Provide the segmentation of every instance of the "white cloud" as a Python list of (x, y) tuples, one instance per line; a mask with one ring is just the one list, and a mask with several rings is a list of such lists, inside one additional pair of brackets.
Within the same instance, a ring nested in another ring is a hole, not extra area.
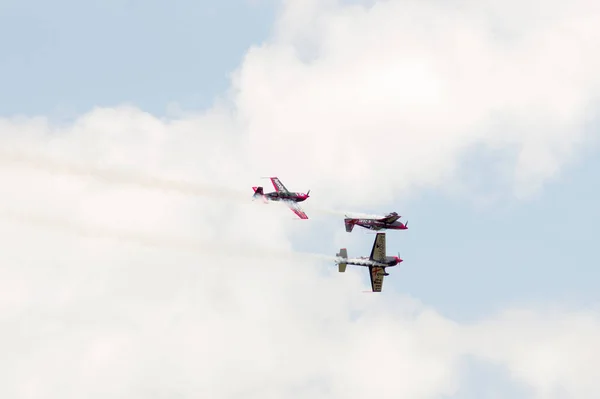
[[(531, 311), (493, 318), (473, 325), (462, 325), (441, 316), (432, 309), (387, 290), (381, 295), (365, 295), (365, 271), (352, 271), (340, 276), (334, 266), (293, 257), (288, 236), (296, 222), (287, 221), (288, 209), (165, 192), (161, 183), (150, 189), (73, 176), (4, 166), (1, 180), (6, 191), (2, 209), (34, 210), (21, 226), (4, 217), (0, 235), (3, 245), (0, 299), (3, 355), (0, 365), (10, 382), (2, 390), (3, 396), (40, 398), (128, 396), (133, 397), (207, 394), (212, 397), (362, 397), (366, 396), (438, 398), (460, 389), (461, 359), (466, 354), (507, 365), (516, 377), (530, 384), (548, 399), (554, 386), (561, 386), (571, 397), (586, 398), (599, 394), (592, 381), (595, 357), (584, 356), (600, 349), (595, 338), (600, 331), (594, 313), (546, 315)], [(29, 148), (40, 151), (44, 145), (61, 159), (77, 158), (77, 151), (94, 148), (100, 126), (114, 133), (128, 129), (139, 132), (138, 142), (129, 142), (116, 135), (111, 142), (87, 153), (87, 164), (121, 163), (121, 168), (147, 164), (151, 171), (163, 170), (202, 182), (213, 181), (211, 163), (220, 155), (203, 149), (223, 146), (219, 136), (193, 134), (204, 129), (205, 121), (165, 123), (129, 108), (94, 111), (73, 126), (59, 132), (54, 145), (45, 135), (48, 129), (36, 124), (27, 142)], [(237, 172), (219, 172), (218, 180), (240, 188), (247, 182), (243, 163), (232, 163)], [(186, 154), (192, 144), (203, 154), (191, 164)], [(57, 221), (36, 225), (38, 214), (57, 216)], [(136, 242), (152, 240), (150, 248), (136, 246)], [(71, 218), (73, 225), (64, 224), (60, 218)], [(154, 147), (157, 139), (168, 151)], [(397, 278), (402, 271), (393, 271), (389, 279)], [(578, 335), (576, 341), (568, 337), (572, 330)], [(103, 229), (81, 228), (100, 224)]]
[[(529, 194), (557, 172), (562, 164), (571, 160), (586, 134), (582, 126), (598, 93), (600, 55), (594, 50), (600, 43), (600, 32), (595, 23), (600, 11), (595, 3), (587, 1), (542, 3), (536, 2), (461, 2), (452, 7), (438, 2), (377, 1), (371, 8), (311, 2), (288, 1), (275, 39), (249, 51), (235, 81), (237, 111), (248, 125), (250, 145), (255, 153), (263, 156), (262, 168), (277, 162), (288, 175), (302, 174), (320, 182), (319, 190), (335, 183), (338, 196), (358, 203), (383, 201), (388, 194), (403, 194), (415, 186), (445, 184), (456, 169), (458, 157), (475, 144), (483, 144), (507, 150), (507, 167), (519, 194)], [(380, 195), (367, 197), (374, 189)], [(324, 179), (321, 170), (331, 171)], [(301, 172), (296, 172), (298, 163), (302, 164)]]
[[(521, 184), (541, 184), (571, 158), (584, 131), (579, 128), (599, 84), (593, 72), (598, 60), (592, 49), (598, 42), (598, 29), (590, 22), (596, 11), (582, 1), (544, 6), (545, 16), (530, 23), (535, 8), (515, 8), (515, 3), (463, 3), (461, 10), (435, 3), (380, 2), (371, 8), (288, 1), (273, 41), (249, 51), (234, 81), (233, 108), (216, 107), (203, 114), (162, 121), (131, 106), (93, 110), (68, 126), (52, 127), (43, 119), (1, 120), (0, 182), (4, 190), (2, 201), (0, 295), (1, 396), (22, 398), (117, 397), (340, 397), (383, 397), (439, 398), (460, 390), (461, 358), (467, 354), (503, 364), (543, 398), (552, 398), (554, 388), (575, 399), (598, 397), (600, 390), (592, 383), (598, 357), (600, 327), (596, 311), (548, 313), (538, 309), (508, 313), (466, 326), (439, 315), (434, 309), (386, 289), (382, 295), (365, 295), (365, 271), (337, 273), (334, 266), (292, 256), (290, 235), (298, 225), (285, 208), (242, 203), (259, 175), (279, 174), (291, 190), (313, 189), (313, 204), (375, 207), (413, 187), (445, 184), (458, 167), (465, 151), (475, 144), (517, 149), (515, 180)], [(108, 165), (164, 178), (152, 181), (123, 174), (103, 174), (104, 182), (80, 176), (82, 171), (66, 167), (71, 161), (102, 168)], [(51, 156), (64, 163), (50, 164), (40, 157), (35, 171), (14, 164), (6, 156), (14, 148)], [(583, 45), (571, 36), (558, 36), (563, 26), (585, 35)], [(228, 202), (214, 185), (234, 190)], [(173, 179), (189, 180), (195, 184), (174, 186)], [(128, 243), (152, 240), (150, 248)], [(498, 129), (495, 117), (511, 130)], [(399, 277), (401, 270), (394, 270), (388, 280)], [(183, 192), (202, 191), (204, 195), (187, 195)], [(506, 37), (493, 37), (500, 28)], [(340, 244), (332, 241), (331, 255)]]
[(592, 398), (597, 397), (600, 391), (597, 382), (598, 373), (594, 365), (600, 356), (600, 346), (593, 340), (600, 329), (600, 313), (596, 310), (575, 310), (547, 307), (537, 311), (530, 310), (506, 311), (495, 319), (480, 323), (464, 336), (471, 338), (470, 344), (474, 353), (487, 360), (506, 364), (514, 377), (528, 382), (540, 398)]

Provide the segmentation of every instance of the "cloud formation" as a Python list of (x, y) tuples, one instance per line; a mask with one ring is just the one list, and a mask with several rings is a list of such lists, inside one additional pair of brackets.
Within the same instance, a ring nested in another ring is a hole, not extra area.
[[(291, 234), (301, 228), (286, 208), (249, 203), (257, 177), (277, 173), (292, 190), (312, 189), (315, 210), (341, 207), (374, 208), (411, 190), (457, 182), (461, 162), (475, 144), (507, 151), (503, 170), (520, 189), (539, 186), (570, 160), (586, 135), (583, 127), (598, 88), (596, 48), (600, 40), (596, 5), (582, 1), (539, 7), (534, 3), (461, 2), (458, 9), (434, 2), (375, 2), (372, 7), (289, 0), (284, 4), (274, 37), (262, 46), (250, 49), (233, 80), (230, 104), (217, 106), (201, 114), (162, 120), (131, 106), (95, 109), (68, 125), (54, 126), (44, 119), (1, 119), (0, 183), (3, 188), (0, 239), (3, 244), (0, 273), (1, 369), (7, 383), (0, 385), (0, 396), (21, 398), (118, 397), (320, 398), (388, 397), (435, 398), (460, 393), (463, 357), (472, 356), (506, 366), (514, 378), (530, 386), (535, 398), (597, 398), (600, 392), (593, 379), (599, 352), (600, 323), (597, 309), (576, 312), (539, 307), (511, 310), (468, 325), (451, 320), (416, 300), (385, 289), (381, 295), (366, 295), (364, 269), (340, 274), (330, 262), (294, 256)], [(197, 251), (184, 251), (174, 243), (198, 244)], [(246, 190), (248, 204), (237, 200), (237, 190)], [(401, 278), (402, 267), (387, 278)]]
[[(598, 6), (587, 1), (541, 3), (532, 1), (524, 5), (514, 2), (461, 2), (445, 5), (438, 2), (375, 2), (370, 6), (348, 6), (335, 1), (313, 2), (288, 1), (283, 9), (276, 38), (250, 50), (237, 74), (234, 86), (237, 111), (249, 130), (248, 140), (253, 152), (265, 156), (261, 166), (278, 161), (311, 159), (302, 170), (303, 175), (318, 177), (322, 185), (336, 184), (339, 196), (353, 195), (357, 203), (381, 201), (389, 194), (400, 195), (414, 187), (452, 183), (460, 166), (458, 160), (475, 145), (504, 152), (500, 177), (516, 188), (518, 194), (530, 194), (568, 162), (586, 139), (585, 123), (594, 112), (600, 84), (597, 73), (600, 57), (595, 50), (600, 42), (600, 33), (594, 22), (599, 13)], [(345, 170), (343, 175), (322, 176), (321, 170)], [(376, 198), (365, 198), (371, 190), (378, 190)], [(356, 187), (364, 188), (365, 194), (357, 192)]]

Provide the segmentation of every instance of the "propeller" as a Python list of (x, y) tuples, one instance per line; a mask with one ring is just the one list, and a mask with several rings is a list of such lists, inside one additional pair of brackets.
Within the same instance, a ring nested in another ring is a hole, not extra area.
[(306, 194), (308, 196), (310, 192), (310, 189), (309, 189)]
[(404, 224), (405, 227), (407, 227), (408, 222), (407, 220)]

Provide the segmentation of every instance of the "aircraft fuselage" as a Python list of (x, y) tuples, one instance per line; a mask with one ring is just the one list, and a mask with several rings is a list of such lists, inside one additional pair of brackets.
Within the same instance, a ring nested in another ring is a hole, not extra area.
[(373, 266), (386, 268), (395, 266), (402, 262), (403, 260), (397, 256), (386, 256), (385, 262), (379, 262), (371, 260), (367, 257), (351, 258), (344, 259), (344, 263), (349, 265), (364, 266), (364, 267)]
[(264, 193), (263, 187), (253, 187), (254, 192), (253, 197), (256, 198), (261, 197), (265, 200), (276, 201), (301, 202), (309, 198), (309, 193), (305, 193), (284, 191), (279, 191)]
[(309, 197), (306, 194), (297, 192), (282, 193), (280, 192), (270, 192), (263, 195), (269, 200), (274, 201), (285, 201), (300, 202), (304, 201)]
[(389, 223), (382, 221), (370, 219), (357, 219), (352, 221), (353, 224), (372, 230), (378, 231), (383, 229), (402, 230), (408, 229), (403, 223), (399, 221), (395, 221), (391, 223)]

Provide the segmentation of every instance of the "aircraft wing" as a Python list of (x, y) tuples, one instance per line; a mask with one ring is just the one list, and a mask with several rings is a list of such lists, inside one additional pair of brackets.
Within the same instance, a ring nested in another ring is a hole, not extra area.
[(290, 192), (287, 189), (279, 179), (278, 177), (271, 177), (270, 179), (277, 193), (278, 192), (283, 192), (285, 193)]
[(294, 202), (287, 202), (288, 207), (301, 219), (308, 219), (308, 217), (306, 214), (298, 204)]
[(384, 269), (380, 267), (376, 266), (369, 266), (369, 270), (370, 278), (372, 289), (373, 292), (381, 292), (382, 290), (383, 281), (384, 277)]
[(385, 218), (381, 219), (381, 221), (388, 223), (392, 223), (399, 219), (401, 217), (396, 213), (395, 212), (386, 216)]
[(377, 233), (373, 246), (370, 256), (370, 260), (378, 262), (384, 262), (386, 258), (386, 237), (385, 233)]

